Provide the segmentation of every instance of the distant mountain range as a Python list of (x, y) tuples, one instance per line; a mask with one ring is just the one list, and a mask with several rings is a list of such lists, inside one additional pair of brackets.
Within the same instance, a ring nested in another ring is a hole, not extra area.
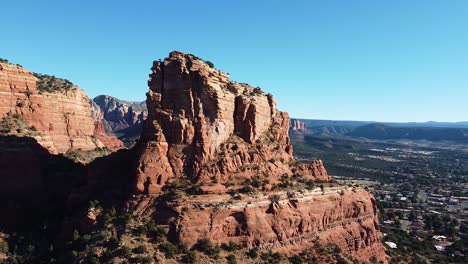
[(107, 131), (115, 134), (120, 140), (124, 142), (127, 147), (132, 147), (140, 137), (143, 122), (147, 115), (146, 102), (134, 102), (122, 100), (106, 95), (100, 95), (91, 100), (91, 104), (96, 110), (102, 113), (104, 126)]
[(309, 134), (325, 136), (345, 136), (357, 138), (363, 138), (383, 140), (397, 139), (418, 140), (443, 141), (468, 142), (468, 122), (411, 122), (407, 123), (387, 122), (380, 123), (371, 121), (345, 121), (323, 120), (297, 119), (304, 123)]

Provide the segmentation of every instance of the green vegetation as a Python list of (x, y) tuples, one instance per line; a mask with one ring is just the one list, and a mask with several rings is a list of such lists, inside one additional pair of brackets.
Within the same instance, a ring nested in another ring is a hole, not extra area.
[(256, 259), (258, 257), (258, 253), (257, 249), (253, 248), (248, 251), (246, 253), (247, 256), (252, 259)]
[(132, 250), (133, 253), (138, 254), (142, 254), (147, 253), (147, 249), (145, 245), (140, 245), (138, 246)]
[(37, 89), (39, 93), (46, 92), (50, 92), (48, 93), (67, 91), (71, 89), (74, 85), (73, 83), (66, 79), (58, 78), (54, 76), (47, 75), (45, 74), (33, 73), (36, 78), (38, 78), (38, 81), (36, 85)]
[(68, 158), (76, 162), (84, 163), (88, 163), (92, 161), (97, 158), (109, 155), (112, 151), (106, 147), (100, 148), (99, 147), (95, 149), (86, 151), (80, 149), (74, 150), (69, 150), (64, 154), (63, 155)]
[(226, 258), (228, 264), (237, 264), (237, 260), (235, 255), (231, 254), (229, 254)]
[(6, 241), (2, 240), (0, 240), (0, 253), (8, 253), (9, 249), (8, 244)]
[(163, 242), (159, 247), (160, 251), (164, 253), (165, 254), (167, 258), (173, 258), (178, 252), (178, 250), (176, 246), (169, 242)]
[(181, 259), (183, 263), (191, 264), (196, 263), (198, 258), (195, 252), (191, 251), (187, 252)]
[(266, 263), (277, 264), (281, 263), (284, 257), (279, 253), (277, 252), (273, 253), (270, 249), (270, 251), (262, 253), (261, 255), (261, 259)]
[(270, 199), (271, 203), (274, 204), (279, 202), (281, 198), (280, 195), (276, 194), (275, 194), (271, 196)]
[(205, 62), (210, 68), (214, 68), (216, 66), (210, 61), (204, 60), (199, 57), (196, 56), (192, 54), (188, 54), (191, 58), (195, 60), (199, 60)]
[(22, 67), (20, 64), (16, 64), (12, 63), (6, 59), (0, 58), (0, 63), (1, 63), (7, 64), (14, 65)]
[(213, 63), (210, 61), (205, 61), (205, 62), (210, 68), (214, 68), (215, 67)]
[(8, 113), (0, 122), (0, 134), (8, 135), (31, 136), (37, 136), (41, 134), (34, 126), (30, 126), (20, 115)]
[(206, 255), (211, 257), (215, 259), (218, 259), (219, 257), (220, 249), (219, 245), (213, 245), (211, 241), (210, 240), (205, 238), (206, 239), (199, 239), (194, 247), (195, 247), (195, 249), (206, 254)]
[(223, 243), (221, 247), (222, 247), (223, 250), (230, 252), (236, 251), (241, 249), (242, 247), (242, 246), (232, 241), (229, 241), (227, 244)]

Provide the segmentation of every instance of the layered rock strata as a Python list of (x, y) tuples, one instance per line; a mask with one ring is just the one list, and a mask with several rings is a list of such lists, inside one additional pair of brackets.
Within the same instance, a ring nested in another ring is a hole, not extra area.
[(366, 262), (374, 255), (379, 260), (385, 261), (385, 252), (381, 243), (377, 222), (377, 211), (374, 198), (362, 189), (328, 188), (323, 192), (319, 188), (307, 192), (291, 194), (277, 193), (281, 198), (277, 201), (273, 202), (269, 196), (262, 195), (246, 198), (241, 201), (232, 201), (231, 197), (225, 196), (202, 196), (193, 198), (183, 203), (187, 209), (179, 211), (180, 214), (175, 223), (175, 232), (178, 242), (192, 246), (198, 239), (207, 238), (214, 242), (220, 244), (232, 241), (250, 248), (255, 247), (262, 250), (278, 250), (290, 255), (297, 253), (310, 246), (318, 240), (323, 244), (331, 243), (339, 246), (346, 254)]
[[(20, 66), (3, 63), (0, 63), (0, 118), (4, 117), (9, 114), (17, 116), (26, 121), (38, 131), (41, 132), (41, 136), (36, 136), (37, 141), (52, 153), (63, 153), (69, 150), (93, 150), (93, 149), (107, 146), (98, 138), (109, 140), (114, 140), (109, 137), (104, 138), (104, 134), (98, 137), (95, 133), (95, 125), (91, 115), (91, 107), (89, 103), (88, 98), (84, 91), (74, 85), (68, 89), (58, 90), (51, 92), (39, 91), (36, 87), (38, 79), (30, 72)], [(109, 147), (114, 148), (115, 144)]]
[(315, 173), (324, 170), (320, 163), (315, 163), (308, 166), (296, 166), (292, 156), (292, 146), (289, 140), (288, 132), (290, 121), (287, 113), (278, 111), (273, 96), (249, 85), (230, 81), (229, 76), (191, 55), (173, 51), (164, 61), (155, 61), (150, 76), (147, 97), (148, 118), (144, 125), (140, 142), (136, 147), (140, 154), (137, 171), (136, 190), (144, 192), (146, 182), (150, 193), (159, 193), (166, 182), (172, 178), (185, 175), (193, 180), (206, 184), (210, 182), (219, 184), (230, 183), (240, 183), (253, 176), (267, 178), (272, 183), (276, 183), (281, 175), (298, 173), (314, 179), (330, 180), (326, 173)]

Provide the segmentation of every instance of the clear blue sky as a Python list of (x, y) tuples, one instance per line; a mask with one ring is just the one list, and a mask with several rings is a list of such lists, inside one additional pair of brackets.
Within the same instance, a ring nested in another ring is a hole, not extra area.
[(323, 119), (395, 121), (457, 121), (468, 120), (468, 0), (437, 0), (337, 1), (333, 0), (301, 1), (248, 0), (224, 1), (217, 0), (123, 1), (88, 0), (72, 1), (56, 0), (52, 1), (2, 1), (0, 31), (0, 56), (36, 72), (51, 74), (69, 79), (84, 89), (91, 96), (106, 94), (129, 100), (145, 100), (146, 84), (152, 60), (164, 58), (171, 50), (180, 50), (214, 62), (217, 67), (230, 74), (233, 80), (249, 83), (275, 95), (281, 109), (289, 112), (292, 117)]

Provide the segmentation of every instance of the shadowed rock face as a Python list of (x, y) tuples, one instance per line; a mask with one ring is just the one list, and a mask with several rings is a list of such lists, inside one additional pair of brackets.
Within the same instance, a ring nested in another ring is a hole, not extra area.
[(73, 186), (81, 183), (85, 180), (86, 170), (84, 165), (76, 163), (61, 155), (53, 155), (33, 138), (28, 137), (0, 136), (0, 210), (2, 214), (0, 221), (0, 229), (17, 228), (16, 232), (22, 232), (31, 228), (38, 228), (45, 218), (61, 218), (66, 207), (67, 198)]
[[(38, 80), (33, 74), (20, 66), (3, 63), (0, 63), (0, 118), (10, 114), (19, 116), (36, 129), (41, 132), (40, 136), (35, 137), (40, 144), (45, 147), (52, 153), (63, 153), (69, 150), (91, 150), (107, 146), (113, 150), (123, 145), (116, 138), (102, 133), (95, 133), (95, 126), (94, 121), (91, 117), (91, 107), (89, 103), (88, 98), (84, 91), (75, 86), (71, 85), (65, 89), (56, 89), (51, 92), (39, 91), (36, 87)], [(105, 142), (111, 143), (105, 146)]]
[(292, 174), (294, 170), (312, 178), (327, 180), (329, 179), (321, 163), (315, 163), (308, 166), (293, 166), (292, 147), (288, 138), (289, 118), (287, 113), (278, 111), (273, 96), (251, 86), (231, 81), (228, 75), (211, 67), (204, 62), (190, 55), (173, 51), (166, 60), (154, 62), (148, 83), (149, 87), (147, 98), (148, 118), (144, 125), (140, 142), (136, 147), (140, 154), (139, 164), (137, 170), (137, 180), (136, 189), (142, 192), (145, 188), (144, 183), (150, 178), (149, 193), (159, 193), (167, 180), (182, 175), (202, 183), (207, 183), (211, 180), (220, 183), (239, 182), (259, 174), (264, 175), (274, 184), (282, 174)]

